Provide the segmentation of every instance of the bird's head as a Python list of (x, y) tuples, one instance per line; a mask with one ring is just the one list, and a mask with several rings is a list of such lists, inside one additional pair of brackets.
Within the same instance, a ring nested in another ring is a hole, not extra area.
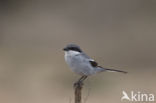
[(62, 49), (67, 52), (69, 51), (73, 51), (81, 53), (82, 51), (78, 45), (74, 44), (69, 44), (64, 48)]

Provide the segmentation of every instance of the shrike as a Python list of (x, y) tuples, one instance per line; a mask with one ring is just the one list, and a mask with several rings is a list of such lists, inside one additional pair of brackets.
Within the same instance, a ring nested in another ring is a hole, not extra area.
[(82, 51), (78, 45), (74, 44), (70, 44), (68, 45), (63, 49), (65, 52), (65, 60), (68, 65), (71, 69), (71, 70), (77, 74), (81, 75), (82, 76), (76, 83), (80, 84), (81, 83), (85, 80), (88, 76), (93, 75), (97, 73), (103, 72), (105, 71), (116, 72), (127, 73), (127, 72), (119, 70), (111, 69), (104, 68), (98, 65), (98, 63), (96, 62), (88, 56)]

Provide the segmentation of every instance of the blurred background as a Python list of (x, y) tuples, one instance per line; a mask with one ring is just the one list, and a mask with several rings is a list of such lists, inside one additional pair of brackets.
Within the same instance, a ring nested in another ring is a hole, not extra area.
[(151, 93), (156, 94), (156, 47), (156, 0), (1, 0), (0, 3), (0, 102), (3, 103), (74, 103), (73, 89), (72, 85), (80, 76), (77, 75), (71, 72), (64, 60), (64, 53), (61, 49), (70, 43), (77, 43), (87, 54), (93, 58), (103, 66), (109, 68), (124, 70), (129, 72), (128, 74), (112, 73), (101, 73), (98, 75), (92, 76), (87, 79), (83, 90), (83, 103), (102, 103), (106, 102), (111, 103), (121, 103), (122, 91), (124, 90), (128, 92), (133, 91), (145, 93)]

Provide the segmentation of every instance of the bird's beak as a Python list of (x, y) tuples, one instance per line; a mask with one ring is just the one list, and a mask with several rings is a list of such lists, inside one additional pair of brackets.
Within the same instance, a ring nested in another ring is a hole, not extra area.
[(63, 48), (63, 51), (67, 51), (67, 48)]

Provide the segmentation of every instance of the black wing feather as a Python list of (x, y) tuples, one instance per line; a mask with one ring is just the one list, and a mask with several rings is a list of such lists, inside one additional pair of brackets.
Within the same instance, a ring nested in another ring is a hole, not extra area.
[(94, 61), (89, 61), (90, 63), (93, 67), (97, 67), (98, 65), (98, 63)]

